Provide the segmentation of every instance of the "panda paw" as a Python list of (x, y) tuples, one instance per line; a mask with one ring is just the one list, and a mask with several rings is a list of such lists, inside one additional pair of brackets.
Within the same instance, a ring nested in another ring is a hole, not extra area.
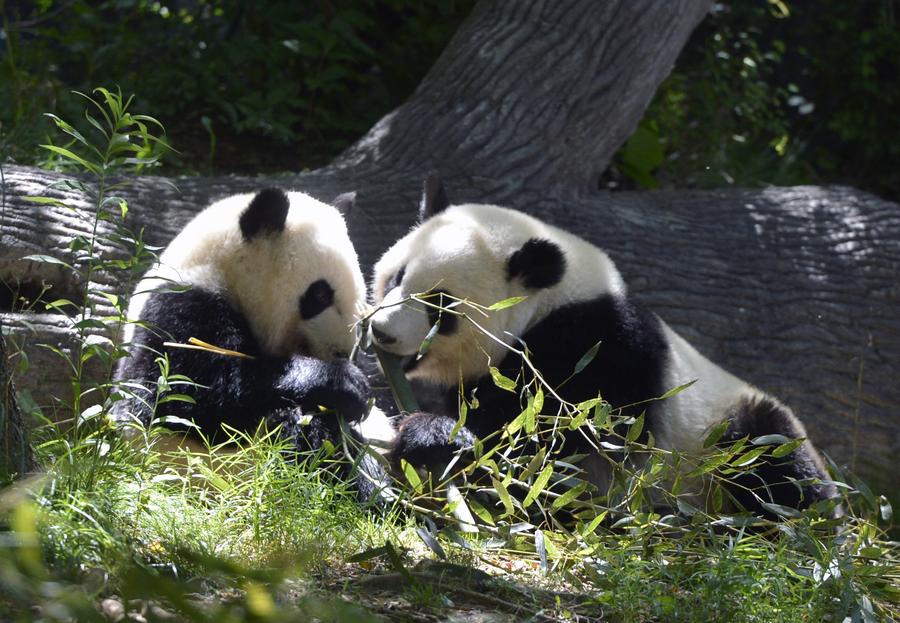
[(450, 436), (457, 423), (456, 419), (441, 415), (420, 412), (409, 415), (401, 423), (390, 457), (397, 466), (402, 458), (415, 467), (424, 467), (433, 472), (442, 471), (455, 455), (470, 450), (475, 441), (475, 437), (469, 429), (462, 427), (451, 440)]
[(319, 406), (337, 411), (342, 417), (349, 421), (360, 420), (367, 412), (367, 403), (370, 393), (367, 377), (358, 367), (348, 360), (336, 360), (328, 362), (306, 357), (295, 357), (278, 383), (279, 388), (287, 389), (292, 400), (308, 411), (312, 411)]

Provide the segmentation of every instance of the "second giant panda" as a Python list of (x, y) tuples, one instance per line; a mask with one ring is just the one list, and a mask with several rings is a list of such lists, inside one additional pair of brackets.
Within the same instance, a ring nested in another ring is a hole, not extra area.
[[(521, 396), (497, 386), (488, 369), (495, 365), (504, 376), (528, 383), (531, 377), (520, 356), (506, 348), (527, 346), (533, 365), (566, 402), (576, 403), (598, 397), (635, 415), (645, 412), (645, 431), (652, 433), (657, 447), (687, 453), (703, 451), (703, 441), (718, 422), (730, 421), (723, 441), (774, 434), (794, 439), (807, 437), (804, 427), (787, 406), (708, 360), (658, 317), (635, 302), (611, 259), (600, 249), (579, 237), (514, 210), (491, 205), (449, 205), (438, 181), (427, 180), (418, 225), (383, 254), (374, 269), (373, 294), (377, 309), (370, 319), (371, 340), (380, 348), (408, 359), (407, 377), (438, 387), (446, 402), (436, 413), (411, 415), (401, 426), (393, 457), (421, 466), (473, 441), (496, 432), (524, 410)], [(785, 458), (767, 460), (752, 473), (736, 476), (730, 491), (743, 508), (772, 517), (765, 506), (773, 503), (798, 509), (835, 495), (819, 452), (806, 440)], [(432, 303), (461, 299), (485, 306), (513, 297), (525, 297), (520, 303), (485, 315), (463, 304), (455, 308), (469, 317), (450, 314), (408, 297), (417, 293), (447, 294), (450, 299), (429, 298)], [(578, 433), (568, 435), (576, 450), (591, 455), (583, 464), (590, 478), (602, 491), (609, 483), (610, 467)], [(447, 437), (457, 420), (460, 382), (467, 396), (477, 397), (478, 409), (468, 411), (466, 426), (450, 444)], [(580, 373), (572, 375), (578, 361), (598, 343), (596, 355)], [(440, 323), (424, 356), (419, 356), (420, 347), (440, 317)], [(664, 400), (653, 400), (692, 380), (694, 385)], [(559, 406), (548, 393), (543, 413), (555, 413)], [(470, 318), (495, 337), (487, 337)]]
[[(120, 361), (115, 378), (130, 389), (126, 397), (114, 403), (110, 416), (120, 424), (137, 420), (147, 426), (153, 417), (172, 416), (192, 421), (208, 438), (214, 438), (224, 423), (240, 431), (253, 432), (263, 419), (283, 426), (301, 448), (318, 448), (327, 440), (335, 443), (339, 434), (338, 415), (355, 424), (362, 437), (391, 441), (394, 427), (377, 408), (363, 421), (371, 395), (367, 378), (347, 357), (355, 342), (355, 323), (366, 302), (364, 280), (340, 208), (349, 204), (353, 196), (341, 195), (331, 206), (302, 193), (270, 188), (254, 194), (240, 194), (220, 200), (203, 210), (173, 239), (136, 288), (129, 307), (124, 339), (131, 353)], [(178, 384), (171, 391), (190, 396), (191, 401), (158, 402), (159, 357), (167, 356), (169, 374), (187, 376), (194, 384)], [(221, 353), (172, 345), (186, 345), (192, 337), (220, 349)], [(320, 414), (319, 406), (337, 413)]]

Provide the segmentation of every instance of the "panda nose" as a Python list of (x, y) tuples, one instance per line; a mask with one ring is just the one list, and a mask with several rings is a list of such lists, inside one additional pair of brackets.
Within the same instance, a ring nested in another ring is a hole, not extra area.
[(371, 328), (373, 338), (380, 344), (385, 345), (397, 343), (397, 339), (384, 332), (380, 330), (373, 325)]

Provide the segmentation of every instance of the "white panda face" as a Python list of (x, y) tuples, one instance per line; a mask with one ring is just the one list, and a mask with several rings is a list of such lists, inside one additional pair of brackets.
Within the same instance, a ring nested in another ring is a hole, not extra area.
[(325, 360), (348, 355), (355, 341), (353, 326), (365, 302), (365, 288), (355, 251), (349, 239), (344, 221), (336, 209), (301, 193), (287, 193), (289, 207), (280, 232), (266, 227), (247, 236), (243, 222), (244, 238), (241, 248), (225, 271), (229, 291), (233, 293), (240, 310), (249, 320), (264, 349), (275, 354), (305, 353)]
[(354, 324), (365, 307), (365, 288), (356, 253), (348, 236), (344, 219), (337, 209), (302, 193), (268, 189), (254, 195), (246, 194), (230, 197), (214, 204), (198, 215), (170, 244), (160, 258), (160, 267), (154, 272), (158, 276), (220, 292), (245, 316), (262, 349), (269, 354), (286, 355), (300, 352), (326, 360), (349, 353), (354, 343)]
[[(444, 306), (459, 298), (484, 307), (511, 297), (525, 296), (525, 300), (512, 307), (484, 313), (475, 306), (464, 303), (452, 308), (469, 318), (443, 313), (439, 330), (424, 357), (409, 369), (409, 376), (445, 385), (455, 385), (460, 376), (470, 379), (486, 373), (488, 361), (497, 366), (507, 352), (503, 345), (511, 343), (514, 335), (521, 335), (541, 312), (543, 302), (565, 273), (565, 259), (558, 246), (541, 237), (542, 232), (533, 228), (531, 219), (515, 218), (516, 213), (498, 207), (467, 205), (452, 207), (426, 221), (390, 248), (376, 264), (373, 285), (374, 302), (380, 307), (369, 320), (372, 341), (386, 351), (402, 356), (415, 355), (437, 318), (437, 311), (420, 301), (407, 300), (411, 295), (431, 293), (427, 303), (441, 304), (440, 292), (450, 296), (442, 300)], [(530, 274), (521, 271), (524, 259)], [(530, 282), (533, 268), (537, 283)]]

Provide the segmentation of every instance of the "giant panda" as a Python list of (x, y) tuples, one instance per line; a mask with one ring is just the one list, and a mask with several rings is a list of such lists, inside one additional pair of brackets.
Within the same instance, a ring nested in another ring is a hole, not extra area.
[[(394, 448), (394, 460), (404, 459), (422, 468), (447, 460), (453, 450), (496, 432), (522, 412), (524, 404), (518, 394), (498, 387), (488, 370), (492, 364), (505, 376), (527, 383), (533, 378), (519, 356), (506, 346), (530, 350), (533, 365), (564, 400), (575, 404), (598, 396), (632, 416), (645, 412), (644, 431), (652, 433), (657, 447), (684, 453), (703, 452), (703, 442), (717, 422), (730, 421), (722, 442), (774, 434), (794, 439), (807, 437), (804, 427), (787, 406), (708, 360), (657, 316), (634, 300), (611, 259), (601, 249), (574, 235), (517, 211), (492, 205), (450, 205), (436, 177), (426, 181), (418, 225), (386, 251), (375, 265), (372, 287), (376, 310), (370, 318), (370, 336), (375, 346), (407, 360), (407, 377), (438, 389), (444, 401), (434, 412), (414, 414), (403, 421)], [(771, 459), (753, 472), (734, 477), (729, 490), (742, 508), (772, 518), (771, 503), (798, 509), (834, 496), (822, 458), (810, 442), (806, 441), (784, 459)], [(451, 300), (462, 299), (486, 306), (511, 297), (525, 297), (521, 303), (484, 315), (463, 304), (454, 309), (470, 313), (464, 318), (408, 298), (417, 293), (448, 294)], [(611, 483), (610, 463), (576, 431), (567, 438), (576, 451), (589, 454), (582, 467), (602, 492)], [(466, 425), (452, 441), (448, 437), (457, 421), (460, 383), (467, 397), (476, 396), (478, 407), (468, 412)], [(579, 374), (571, 376), (580, 359), (599, 343), (597, 354)], [(559, 405), (548, 392), (542, 413), (556, 413)], [(419, 348), (440, 317), (440, 323), (423, 357)], [(665, 400), (653, 400), (693, 380), (695, 384)], [(495, 337), (488, 338), (469, 317)]]
[[(370, 393), (367, 376), (347, 358), (355, 342), (355, 323), (367, 300), (364, 280), (341, 211), (351, 203), (352, 195), (340, 195), (331, 206), (302, 193), (269, 188), (254, 194), (240, 194), (217, 201), (196, 215), (163, 251), (158, 261), (137, 284), (129, 305), (123, 340), (131, 353), (120, 360), (114, 377), (127, 392), (111, 408), (111, 418), (125, 429), (130, 421), (149, 425), (152, 417), (170, 416), (191, 421), (208, 438), (216, 439), (224, 423), (240, 431), (253, 432), (263, 419), (282, 426), (301, 448), (321, 446), (326, 440), (336, 443), (339, 432), (338, 415), (353, 423), (361, 437), (391, 441), (394, 429), (384, 413), (376, 409), (366, 418)], [(160, 362), (166, 356), (169, 374), (187, 376), (194, 384), (175, 384), (171, 391), (190, 396), (190, 401), (166, 401), (156, 407)], [(187, 344), (191, 337), (228, 352), (220, 353), (172, 345)], [(320, 413), (319, 406), (338, 413)]]

